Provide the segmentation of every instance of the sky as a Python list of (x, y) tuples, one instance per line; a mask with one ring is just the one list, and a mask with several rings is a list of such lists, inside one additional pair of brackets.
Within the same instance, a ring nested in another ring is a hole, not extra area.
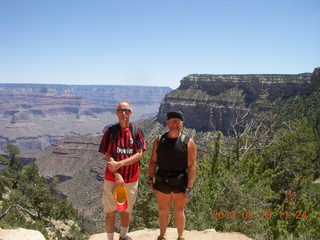
[(168, 86), (174, 89), (178, 87), (182, 78), (190, 74), (293, 74), (313, 71), (315, 67), (320, 67), (320, 0), (108, 0), (0, 0), (0, 83), (16, 83), (124, 85)]

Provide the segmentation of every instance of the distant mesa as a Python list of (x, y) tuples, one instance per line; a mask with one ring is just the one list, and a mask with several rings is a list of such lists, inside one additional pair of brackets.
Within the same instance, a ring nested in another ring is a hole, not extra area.
[(68, 136), (84, 136), (97, 135), (101, 134), (106, 125), (110, 124), (116, 121), (116, 117), (114, 113), (116, 103), (121, 100), (127, 100), (132, 103), (134, 108), (133, 121), (141, 120), (157, 114), (161, 101), (166, 94), (172, 90), (168, 87), (126, 86), (117, 86), (107, 85), (103, 86), (93, 85), (77, 85), (23, 84), (0, 84), (0, 150), (5, 148), (6, 144), (9, 142), (20, 148), (24, 152), (33, 152), (42, 151), (53, 143)]
[(182, 79), (179, 88), (167, 94), (161, 104), (159, 112), (157, 115), (157, 121), (165, 123), (165, 114), (170, 111), (180, 110), (184, 113), (185, 123), (187, 127), (202, 131), (220, 130), (227, 135), (231, 134), (233, 120), (236, 114), (241, 114), (249, 109), (266, 110), (272, 108), (272, 103), (278, 99), (286, 99), (298, 95), (308, 94), (320, 87), (320, 68), (316, 68), (313, 73), (291, 74), (271, 74), (227, 75), (194, 74), (186, 76)]
[[(244, 110), (250, 109), (254, 107), (264, 110), (269, 109), (272, 105), (272, 101), (278, 98), (286, 98), (290, 96), (280, 93), (289, 92), (285, 89), (292, 87), (296, 90), (291, 94), (307, 94), (313, 91), (310, 79), (313, 74), (308, 74), (286, 75), (250, 75), (247, 79), (246, 75), (229, 75), (225, 76), (207, 75), (189, 75), (182, 80), (179, 88), (167, 94), (161, 104), (159, 112), (157, 116), (159, 121), (164, 122), (166, 113), (173, 110), (182, 110), (185, 118), (187, 127), (194, 127), (197, 131), (202, 130), (209, 130), (214, 128), (228, 133), (232, 119), (237, 109)], [(97, 136), (75, 137), (65, 138), (53, 144), (41, 152), (35, 154), (41, 175), (52, 178), (57, 175), (67, 176), (72, 178), (64, 180), (59, 186), (59, 190), (68, 197), (68, 198), (80, 212), (90, 219), (101, 229), (104, 227), (104, 219), (101, 201), (101, 184), (96, 184), (103, 181), (105, 165), (105, 157), (97, 151), (101, 140), (102, 131)], [(164, 131), (164, 126), (158, 122), (152, 120), (152, 125), (149, 129), (154, 135), (149, 139), (154, 139), (160, 129)], [(146, 131), (144, 135), (150, 135)], [(219, 91), (214, 89), (219, 87)], [(250, 93), (248, 98), (246, 93)], [(86, 202), (82, 201), (86, 198)], [(212, 85), (216, 87), (209, 87)], [(86, 207), (83, 208), (84, 203)]]
[(166, 112), (178, 110), (184, 112), (185, 126), (200, 131), (220, 130), (226, 135), (231, 134), (234, 119), (237, 114), (243, 114), (249, 110), (264, 111), (272, 108), (276, 100), (288, 98), (299, 95), (308, 94), (320, 88), (320, 68), (315, 68), (313, 73), (289, 74), (226, 74), (222, 75), (200, 74), (192, 74), (183, 78), (179, 87), (173, 91), (167, 87), (125, 86), (73, 85), (14, 84), (0, 84), (0, 149), (4, 148), (8, 142), (14, 144), (24, 152), (42, 151), (53, 143), (69, 136), (94, 136), (101, 135), (105, 127), (117, 121), (114, 111), (115, 105), (119, 100), (127, 100), (133, 104), (132, 122), (156, 116), (158, 122), (165, 124)]

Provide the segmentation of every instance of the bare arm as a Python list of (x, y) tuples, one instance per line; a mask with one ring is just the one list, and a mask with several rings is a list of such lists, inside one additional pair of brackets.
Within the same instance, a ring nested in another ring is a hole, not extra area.
[(193, 139), (190, 139), (188, 143), (188, 181), (187, 188), (192, 188), (194, 184), (196, 176), (196, 162), (197, 152), (196, 145)]
[(157, 159), (157, 154), (158, 142), (158, 138), (157, 136), (154, 140), (153, 145), (152, 153), (149, 164), (149, 168), (148, 170), (149, 176), (153, 178), (155, 175)]
[(112, 162), (110, 161), (114, 161), (114, 160), (109, 153), (106, 153), (106, 159), (107, 163)]
[(149, 180), (148, 178), (147, 182), (151, 189), (155, 192), (154, 186), (154, 182), (153, 178), (154, 178), (157, 167), (157, 155), (158, 141), (158, 137), (157, 137), (154, 139), (152, 153), (149, 164), (148, 174)]
[(108, 163), (108, 167), (110, 171), (114, 172), (118, 170), (120, 168), (124, 166), (128, 166), (133, 164), (140, 160), (142, 157), (142, 149), (139, 149), (136, 153), (129, 157), (125, 159), (120, 161), (116, 161), (108, 154), (106, 154), (107, 161)]
[(124, 181), (123, 178), (120, 173), (116, 170), (112, 171), (110, 168), (110, 165), (113, 165), (111, 164), (117, 162), (112, 158), (110, 154), (106, 153), (107, 166), (110, 170), (111, 171), (114, 173), (116, 185), (118, 186), (120, 185), (124, 185)]
[(131, 165), (138, 161), (142, 158), (142, 149), (139, 149), (138, 152), (128, 158), (125, 159), (120, 161), (116, 161), (112, 158), (110, 154), (106, 153), (107, 166), (111, 172), (113, 172), (115, 177), (115, 181), (117, 186), (122, 185), (124, 185), (124, 181), (122, 176), (121, 175), (117, 170), (123, 166), (126, 166)]

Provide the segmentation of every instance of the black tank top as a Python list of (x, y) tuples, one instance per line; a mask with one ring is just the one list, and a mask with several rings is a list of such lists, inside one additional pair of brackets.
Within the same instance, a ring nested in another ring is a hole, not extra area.
[(188, 137), (185, 137), (184, 143), (181, 142), (181, 135), (177, 138), (171, 138), (167, 137), (167, 133), (165, 133), (161, 138), (159, 144), (158, 142), (157, 156), (158, 154), (157, 163), (160, 170), (179, 172), (181, 172), (186, 171), (187, 167), (188, 157), (188, 153), (187, 146), (189, 139)]

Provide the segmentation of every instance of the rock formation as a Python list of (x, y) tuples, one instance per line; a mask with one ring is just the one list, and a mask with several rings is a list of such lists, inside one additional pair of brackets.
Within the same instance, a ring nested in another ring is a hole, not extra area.
[(197, 74), (188, 75), (182, 79), (179, 88), (167, 94), (161, 104), (159, 112), (157, 116), (157, 120), (163, 123), (165, 122), (165, 114), (170, 111), (179, 110), (184, 113), (186, 127), (194, 128), (198, 130), (208, 131), (213, 129), (222, 131), (225, 134), (229, 134), (233, 119), (236, 113), (240, 113), (253, 108), (260, 110), (270, 109), (273, 101), (277, 99), (284, 99), (301, 94), (308, 94), (312, 91), (320, 86), (319, 73), (320, 71), (318, 67), (312, 74), (308, 73), (296, 74), (268, 74), (246, 75), (219, 75)]
[(122, 86), (90, 86), (68, 85), (14, 84), (0, 84), (0, 149), (4, 148), (8, 142), (13, 144), (18, 147), (23, 151), (39, 151), (43, 150), (51, 144), (59, 140), (68, 136), (77, 136), (100, 135), (105, 126), (116, 121), (114, 112), (115, 104), (120, 100), (129, 100), (133, 105), (134, 109), (133, 120), (138, 120), (147, 118), (156, 115), (162, 98), (171, 89), (167, 87)]
[(315, 68), (312, 75), (310, 81), (311, 79), (311, 89), (314, 90), (319, 89), (320, 85), (320, 67), (316, 68)]
[(92, 221), (101, 229), (103, 229), (104, 220), (102, 204), (101, 205), (102, 188), (105, 166), (105, 156), (98, 152), (99, 145), (101, 140), (101, 136), (85, 136), (83, 137), (69, 137), (53, 144), (44, 151), (35, 154), (40, 174), (50, 180), (54, 178), (60, 180), (61, 184), (59, 184), (59, 196), (68, 196), (68, 199), (79, 212), (79, 213)]
[(12, 229), (10, 230), (0, 229), (0, 240), (46, 240), (44, 236), (38, 231), (34, 230), (30, 230), (21, 228), (17, 229)]

